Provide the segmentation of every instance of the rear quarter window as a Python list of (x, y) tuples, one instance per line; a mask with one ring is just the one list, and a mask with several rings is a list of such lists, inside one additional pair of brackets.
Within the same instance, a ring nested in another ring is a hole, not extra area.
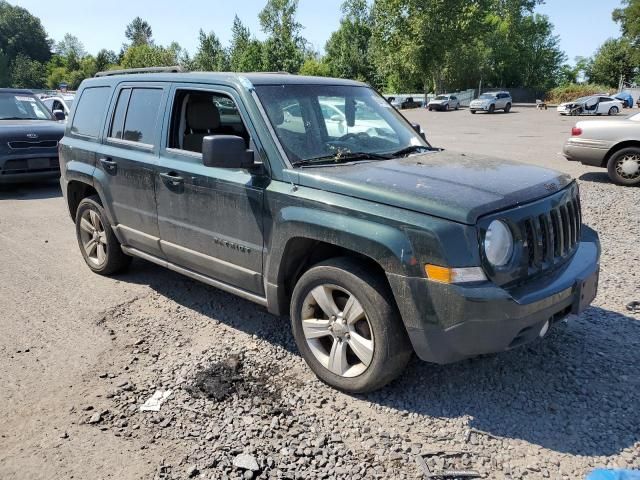
[(106, 109), (108, 104), (111, 88), (107, 86), (102, 87), (93, 87), (85, 88), (82, 93), (77, 105), (70, 130), (72, 134), (93, 138), (99, 138), (104, 121)]

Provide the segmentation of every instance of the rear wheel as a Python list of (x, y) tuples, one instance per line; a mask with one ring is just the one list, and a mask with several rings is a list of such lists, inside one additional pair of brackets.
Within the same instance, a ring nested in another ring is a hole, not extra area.
[(607, 167), (609, 176), (613, 182), (620, 185), (629, 186), (640, 185), (640, 148), (625, 148), (613, 154), (608, 163)]
[(472, 114), (476, 114), (476, 111), (474, 110), (470, 110), (471, 115)]
[(412, 349), (388, 287), (379, 277), (353, 260), (346, 258), (338, 258), (316, 265), (305, 273), (296, 284), (292, 297), (291, 308), (291, 318), (294, 337), (299, 350), (312, 371), (324, 382), (340, 390), (352, 393), (364, 393), (383, 387), (402, 373), (411, 356)]
[(131, 258), (123, 253), (120, 244), (114, 234), (111, 225), (97, 196), (92, 196), (81, 200), (76, 213), (76, 234), (81, 252), (89, 268), (96, 273), (103, 275), (109, 275), (119, 272), (129, 265)]
[(619, 112), (619, 111), (618, 107), (614, 106), (609, 109), (608, 115), (611, 116), (617, 115)]

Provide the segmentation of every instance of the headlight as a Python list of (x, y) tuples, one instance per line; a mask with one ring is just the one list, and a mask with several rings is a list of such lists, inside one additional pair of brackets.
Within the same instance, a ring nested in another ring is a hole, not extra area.
[(484, 248), (487, 259), (493, 266), (500, 267), (506, 265), (512, 257), (514, 244), (513, 237), (509, 228), (504, 222), (497, 220), (493, 220), (489, 226), (486, 232), (484, 243)]

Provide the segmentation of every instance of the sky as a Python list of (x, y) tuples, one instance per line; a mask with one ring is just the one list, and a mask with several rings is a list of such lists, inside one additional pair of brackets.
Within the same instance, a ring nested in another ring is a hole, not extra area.
[[(94, 54), (102, 48), (107, 48), (118, 52), (125, 41), (124, 33), (126, 25), (136, 16), (140, 16), (151, 25), (156, 43), (163, 45), (176, 41), (193, 54), (197, 46), (198, 29), (215, 32), (225, 45), (229, 41), (232, 22), (236, 13), (257, 38), (263, 38), (257, 17), (267, 0), (84, 0), (66, 8), (60, 4), (44, 0), (8, 0), (12, 4), (22, 6), (40, 18), (49, 36), (57, 41), (62, 39), (65, 33), (71, 33), (80, 39), (88, 52)], [(539, 7), (538, 11), (549, 16), (561, 41), (561, 45), (571, 62), (577, 56), (590, 56), (605, 40), (619, 35), (619, 28), (611, 19), (611, 11), (620, 6), (621, 0), (546, 0), (545, 4)], [(338, 27), (342, 0), (299, 0), (298, 21), (305, 26), (303, 34), (316, 50), (321, 51), (330, 34)]]

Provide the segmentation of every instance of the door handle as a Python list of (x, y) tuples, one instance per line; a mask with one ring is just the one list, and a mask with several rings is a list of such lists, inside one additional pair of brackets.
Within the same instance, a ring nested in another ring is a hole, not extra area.
[(164, 181), (172, 186), (178, 186), (183, 184), (185, 179), (174, 172), (170, 172), (168, 173), (160, 173), (160, 176)]
[(116, 162), (109, 158), (102, 158), (101, 157), (100, 162), (107, 171), (111, 173), (115, 173), (117, 170), (117, 162)]

